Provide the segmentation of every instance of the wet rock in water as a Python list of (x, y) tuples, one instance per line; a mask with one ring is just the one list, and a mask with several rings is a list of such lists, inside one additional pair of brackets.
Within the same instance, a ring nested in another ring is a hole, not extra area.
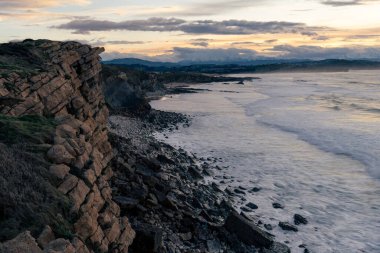
[(269, 230), (270, 232), (273, 228), (271, 224), (270, 224), (264, 224), (265, 229)]
[(225, 190), (225, 191), (228, 195), (233, 196), (234, 195), (233, 190), (229, 187), (228, 186)]
[(272, 204), (273, 208), (278, 209), (283, 209), (284, 207), (285, 206), (279, 203), (276, 202)]
[(270, 246), (270, 247), (261, 251), (263, 253), (291, 253), (291, 251), (287, 245), (281, 243), (275, 242)]
[(308, 222), (306, 218), (299, 214), (295, 214), (294, 217), (294, 222), (296, 225), (305, 224), (305, 226)]
[(192, 166), (188, 168), (190, 169), (188, 170), (191, 175), (195, 178), (198, 179), (202, 179), (203, 177), (200, 170), (196, 167)]
[(259, 187), (253, 187), (251, 191), (254, 192), (258, 192), (262, 189)]
[(279, 222), (279, 226), (284, 230), (287, 231), (291, 231), (298, 232), (298, 228), (297, 227), (293, 225), (288, 222)]
[(243, 206), (242, 208), (241, 206), (241, 210), (245, 212), (252, 212), (252, 209), (248, 208)]
[(141, 225), (135, 228), (136, 236), (131, 247), (131, 248), (134, 252), (145, 253), (149, 253), (158, 252), (162, 244), (162, 240), (163, 234), (162, 229), (148, 225)]
[(234, 192), (238, 194), (242, 194), (245, 195), (245, 192), (242, 190), (238, 189), (234, 189)]
[(252, 209), (258, 209), (258, 206), (255, 204), (251, 202), (247, 204), (246, 205), (246, 206)]
[(273, 238), (253, 223), (243, 217), (236, 212), (232, 211), (229, 215), (226, 221), (224, 226), (229, 232), (233, 233), (243, 242), (249, 245), (253, 245), (257, 247), (270, 247), (273, 243)]

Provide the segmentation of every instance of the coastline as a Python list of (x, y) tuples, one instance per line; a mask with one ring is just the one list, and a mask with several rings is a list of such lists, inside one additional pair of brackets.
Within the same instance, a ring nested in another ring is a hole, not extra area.
[[(290, 252), (289, 248), (283, 244), (275, 242), (274, 236), (259, 227), (257, 222), (243, 212), (239, 214), (235, 211), (229, 199), (230, 195), (206, 178), (212, 177), (214, 170), (221, 169), (212, 163), (220, 158), (216, 158), (205, 160), (187, 152), (182, 149), (177, 149), (156, 139), (153, 135), (154, 132), (170, 131), (181, 125), (185, 127), (191, 127), (189, 119), (182, 114), (152, 110), (147, 117), (128, 117), (117, 115), (111, 115), (109, 127), (111, 144), (118, 151), (113, 161), (115, 169), (115, 175), (111, 184), (114, 189), (114, 199), (120, 205), (122, 214), (128, 216), (131, 223), (136, 232), (136, 242), (140, 247), (142, 242), (147, 242), (147, 252), (178, 252), (264, 252), (268, 253), (281, 252)], [(133, 244), (130, 251), (135, 253)], [(241, 231), (243, 226), (247, 226), (245, 230)], [(250, 238), (245, 238), (248, 232)]]

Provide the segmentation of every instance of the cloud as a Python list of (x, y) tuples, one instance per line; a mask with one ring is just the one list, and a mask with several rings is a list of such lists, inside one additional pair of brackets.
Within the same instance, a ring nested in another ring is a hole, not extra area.
[(171, 57), (177, 61), (191, 61), (204, 62), (217, 61), (215, 62), (222, 61), (233, 61), (252, 60), (257, 57), (257, 53), (255, 50), (247, 49), (229, 48), (225, 49), (219, 48), (195, 48), (175, 47), (172, 52)]
[(369, 3), (380, 2), (377, 0), (327, 0), (320, 2), (325, 5), (329, 5), (335, 7), (347, 6), (358, 5), (371, 4)]
[(379, 38), (380, 36), (380, 34), (376, 35), (377, 34), (366, 34), (362, 35), (356, 35), (348, 36), (347, 39), (364, 39)]
[(380, 59), (380, 47), (336, 47), (330, 48), (315, 46), (305, 46), (277, 45), (263, 52), (259, 52), (250, 49), (232, 48), (198, 48), (176, 47), (162, 55), (152, 56), (148, 56), (140, 54), (135, 54), (115, 52), (106, 52), (102, 54), (102, 58), (106, 60), (121, 58), (126, 58), (130, 57), (153, 61), (158, 61), (177, 62), (182, 61), (205, 62), (232, 62), (247, 61), (265, 59), (308, 59), (312, 60), (335, 59)]
[(161, 61), (174, 62), (185, 61), (204, 62), (243, 61), (247, 61), (256, 59), (258, 55), (255, 50), (245, 49), (229, 48), (225, 49), (221, 48), (193, 48), (179, 47), (175, 47), (165, 54), (151, 57), (145, 55), (137, 54), (124, 53), (114, 52), (106, 52), (101, 55), (104, 60), (107, 60), (121, 58), (130, 58), (128, 57), (137, 58), (153, 61)]
[(204, 41), (199, 41), (201, 42), (192, 42), (191, 45), (203, 47), (208, 47), (209, 45), (209, 43)]
[(273, 39), (269, 40), (265, 40), (265, 43), (270, 43), (268, 44), (274, 43), (278, 41), (277, 39)]
[(311, 38), (314, 40), (322, 41), (325, 41), (331, 39), (327, 36), (318, 36)]
[(28, 0), (0, 0), (0, 9), (5, 10), (14, 10), (23, 9), (37, 9), (51, 7), (67, 5), (83, 5), (88, 4), (91, 2), (88, 0), (73, 0), (69, 1), (61, 0), (34, 0), (36, 1)]
[(279, 57), (283, 58), (302, 59), (311, 59), (315, 60), (328, 59), (380, 59), (380, 47), (363, 47), (359, 46), (353, 47), (339, 47), (327, 48), (316, 46), (299, 46), (297, 47), (289, 45), (278, 45), (269, 50), (271, 51), (279, 53)]
[(145, 44), (151, 42), (149, 41), (136, 41), (120, 40), (116, 40), (104, 41), (103, 38), (98, 38), (100, 39), (86, 40), (74, 40), (76, 41), (83, 44), (87, 44), (92, 46), (101, 47), (108, 45), (140, 45)]
[(214, 2), (209, 1), (205, 3), (194, 4), (194, 3), (178, 10), (169, 12), (170, 13), (161, 12), (160, 15), (164, 15), (168, 14), (172, 15), (174, 14), (178, 16), (208, 16), (212, 15), (221, 14), (250, 7), (255, 6), (266, 3), (266, 0), (257, 0), (253, 1), (245, 0), (224, 0), (222, 1), (212, 1)]
[(208, 20), (188, 21), (176, 18), (150, 18), (145, 20), (131, 20), (119, 22), (89, 19), (74, 20), (67, 23), (52, 27), (53, 28), (71, 30), (78, 34), (88, 34), (94, 31), (114, 31), (118, 30), (137, 31), (148, 31), (171, 32), (181, 32), (189, 34), (209, 34), (228, 35), (259, 34), (268, 33), (272, 34), (281, 33), (296, 33), (308, 36), (317, 36), (317, 31), (327, 29), (324, 27), (314, 27), (308, 26), (302, 23), (274, 21), (264, 22), (241, 20), (232, 20), (218, 21)]

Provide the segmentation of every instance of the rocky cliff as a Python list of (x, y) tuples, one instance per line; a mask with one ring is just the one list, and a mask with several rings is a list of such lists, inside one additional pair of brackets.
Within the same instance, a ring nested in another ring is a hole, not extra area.
[(101, 69), (99, 53), (103, 52), (103, 48), (94, 48), (74, 42), (56, 42), (44, 40), (28, 40), (21, 42), (0, 45), (0, 114), (16, 117), (27, 115), (36, 115), (53, 119), (55, 123), (55, 127), (51, 142), (47, 146), (46, 158), (49, 163), (49, 171), (58, 182), (57, 186), (59, 191), (71, 200), (70, 214), (73, 219), (72, 238), (58, 238), (48, 225), (39, 236), (37, 245), (33, 236), (28, 232), (22, 233), (14, 239), (0, 245), (0, 251), (11, 252), (128, 252), (128, 247), (132, 242), (135, 234), (131, 227), (127, 218), (120, 216), (120, 208), (112, 199), (112, 191), (109, 185), (109, 181), (113, 174), (110, 162), (113, 156), (113, 151), (108, 139), (107, 123), (108, 119), (108, 111), (102, 93), (100, 82), (100, 73)]

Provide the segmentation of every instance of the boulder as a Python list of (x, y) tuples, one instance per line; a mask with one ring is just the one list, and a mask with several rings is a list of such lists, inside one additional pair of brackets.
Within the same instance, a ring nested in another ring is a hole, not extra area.
[(278, 209), (283, 209), (284, 207), (285, 206), (279, 203), (276, 202), (272, 204), (273, 208)]
[(37, 239), (38, 244), (44, 249), (45, 249), (50, 242), (54, 240), (55, 240), (55, 236), (50, 226), (47, 225)]
[(35, 240), (28, 230), (25, 232), (20, 234), (12, 240), (4, 242), (2, 245), (0, 243), (0, 248), (1, 252), (8, 253), (43, 253), (43, 252), (38, 246)]
[(308, 224), (308, 222), (306, 218), (299, 214), (295, 214), (294, 217), (294, 221), (295, 225), (297, 225), (304, 224), (304, 225)]
[(281, 243), (275, 242), (268, 248), (265, 248), (260, 252), (265, 253), (291, 253), (291, 251), (287, 245)]
[(292, 231), (297, 232), (298, 230), (298, 228), (297, 227), (293, 225), (288, 222), (279, 222), (279, 226), (284, 230), (288, 231)]
[(148, 225), (141, 225), (136, 228), (135, 227), (136, 236), (131, 246), (131, 249), (137, 252), (142, 253), (154, 253), (159, 252), (159, 248), (161, 247), (162, 243), (162, 239), (163, 233), (161, 229), (159, 228)]
[(232, 211), (227, 218), (224, 227), (230, 232), (235, 234), (240, 240), (246, 244), (251, 245), (258, 247), (270, 247), (273, 243), (273, 237), (268, 234), (253, 223), (243, 217), (236, 212)]
[(54, 165), (50, 166), (49, 171), (55, 176), (60, 179), (64, 179), (69, 173), (70, 169), (71, 168), (63, 164), (56, 164), (58, 165)]
[(55, 145), (51, 147), (47, 154), (48, 159), (57, 164), (62, 164), (62, 163), (66, 164), (70, 164), (74, 159), (74, 158), (66, 149), (64, 145)]
[(67, 194), (70, 191), (77, 185), (79, 180), (76, 176), (69, 174), (68, 175), (65, 180), (58, 188), (58, 190), (62, 192), (63, 194)]
[(44, 251), (47, 253), (74, 253), (76, 252), (74, 247), (69, 241), (62, 238), (60, 238), (50, 242), (46, 247)]
[(247, 204), (246, 205), (246, 206), (252, 209), (258, 209), (258, 206), (255, 204), (251, 202)]

